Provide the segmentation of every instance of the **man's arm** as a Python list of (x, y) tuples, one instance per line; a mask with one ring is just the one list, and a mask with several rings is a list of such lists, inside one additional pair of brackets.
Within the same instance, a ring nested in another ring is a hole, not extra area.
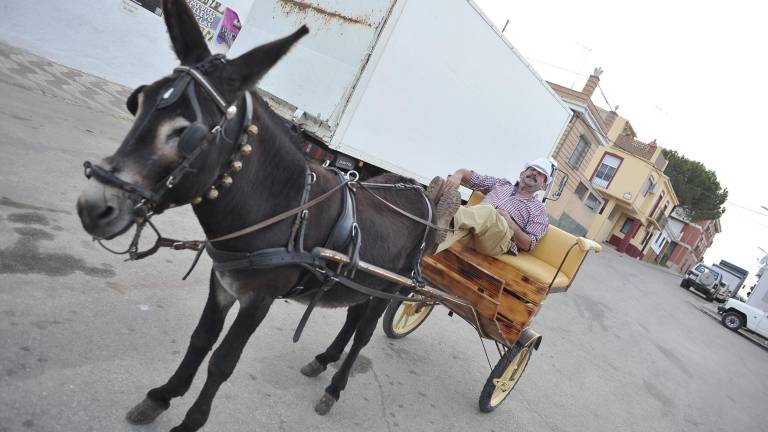
[(472, 171), (464, 168), (459, 168), (461, 169), (456, 170), (453, 174), (448, 176), (441, 192), (443, 193), (449, 190), (454, 190), (458, 189), (459, 185), (468, 186), (468, 182), (472, 174)]
[(519, 250), (530, 250), (532, 240), (531, 236), (526, 233), (510, 216), (506, 211), (498, 209), (498, 211), (507, 223), (511, 230), (513, 234), (513, 239), (517, 246)]

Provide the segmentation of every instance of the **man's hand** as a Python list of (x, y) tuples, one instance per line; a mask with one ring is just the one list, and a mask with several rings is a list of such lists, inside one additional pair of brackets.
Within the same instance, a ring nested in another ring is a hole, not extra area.
[(450, 190), (457, 190), (460, 185), (468, 180), (472, 172), (469, 170), (461, 168), (454, 172), (454, 174), (448, 176), (441, 190), (440, 195), (441, 195)]
[(500, 209), (497, 209), (498, 212), (506, 222), (510, 228), (512, 232), (512, 236), (513, 240), (520, 249), (525, 250), (529, 250), (531, 245), (531, 238), (511, 217), (508, 212)]

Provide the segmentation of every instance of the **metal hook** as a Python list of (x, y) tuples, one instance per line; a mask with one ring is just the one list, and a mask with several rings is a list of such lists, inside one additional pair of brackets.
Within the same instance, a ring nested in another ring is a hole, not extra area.
[(359, 174), (358, 172), (354, 170), (351, 170), (346, 173), (346, 179), (351, 182), (356, 182), (359, 178)]

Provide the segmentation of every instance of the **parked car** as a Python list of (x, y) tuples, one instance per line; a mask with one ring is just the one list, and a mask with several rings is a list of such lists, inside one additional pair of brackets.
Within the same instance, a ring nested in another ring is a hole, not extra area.
[(718, 307), (718, 312), (722, 314), (721, 322), (727, 328), (736, 332), (743, 327), (768, 339), (768, 312), (759, 308), (739, 301), (735, 299), (730, 299), (723, 305)]
[(680, 286), (687, 289), (692, 288), (696, 291), (704, 295), (707, 301), (712, 302), (715, 298), (719, 291), (725, 289), (721, 274), (717, 271), (703, 263), (698, 263), (689, 270), (681, 281)]

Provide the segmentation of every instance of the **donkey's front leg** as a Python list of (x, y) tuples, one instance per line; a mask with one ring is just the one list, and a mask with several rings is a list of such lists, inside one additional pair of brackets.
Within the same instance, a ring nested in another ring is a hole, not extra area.
[(181, 424), (173, 428), (170, 432), (189, 432), (196, 431), (204, 425), (209, 415), (213, 399), (219, 388), (231, 375), (249, 338), (265, 317), (273, 301), (272, 298), (257, 297), (253, 295), (246, 299), (240, 299), (240, 308), (236, 318), (222, 341), (213, 353), (209, 361), (208, 374), (204, 385), (197, 399), (187, 413)]
[(227, 313), (235, 301), (233, 296), (223, 289), (212, 271), (209, 286), (209, 295), (202, 315), (197, 326), (192, 335), (185, 355), (181, 363), (175, 372), (164, 385), (150, 390), (145, 399), (129, 411), (126, 418), (131, 424), (147, 424), (152, 422), (164, 411), (169, 407), (172, 398), (184, 395), (189, 388), (200, 365), (217, 340), (223, 326)]
[(345, 388), (348, 381), (351, 370), (360, 352), (369, 342), (379, 320), (389, 304), (388, 300), (374, 298), (367, 302), (367, 307), (363, 315), (358, 322), (354, 335), (353, 343), (348, 353), (341, 366), (334, 375), (329, 386), (325, 388), (325, 393), (321, 399), (315, 404), (315, 410), (318, 414), (323, 415), (327, 414), (335, 402), (339, 400), (340, 394)]

